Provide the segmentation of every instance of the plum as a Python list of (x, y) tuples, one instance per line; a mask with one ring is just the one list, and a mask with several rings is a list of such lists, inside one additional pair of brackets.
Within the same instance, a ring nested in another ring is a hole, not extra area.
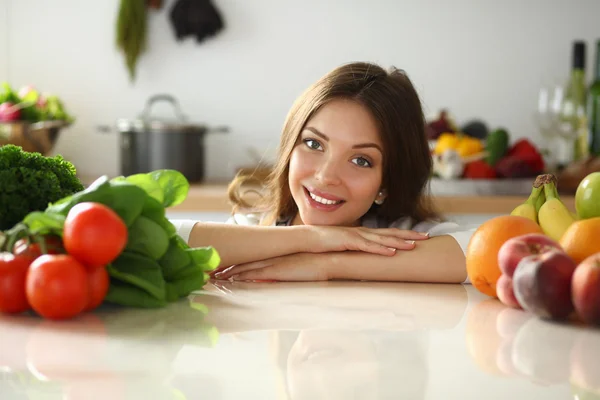
[(496, 290), (498, 297), (501, 302), (507, 306), (515, 308), (520, 309), (522, 308), (518, 302), (513, 290), (513, 281), (511, 277), (503, 273), (498, 280), (496, 284)]
[(539, 254), (543, 253), (552, 249), (562, 250), (560, 244), (544, 234), (534, 233), (530, 233), (512, 238), (506, 241), (501, 247), (498, 253), (498, 264), (503, 274), (512, 277), (517, 266), (520, 261), (527, 256)]
[(528, 256), (520, 261), (513, 275), (513, 288), (516, 298), (523, 309), (531, 312), (545, 319), (554, 319), (559, 320), (566, 319), (575, 310), (571, 298), (571, 280), (577, 264), (563, 251), (556, 249), (552, 249), (541, 254)]
[(577, 266), (572, 278), (572, 300), (575, 310), (582, 321), (591, 325), (600, 325), (600, 252), (588, 257)]

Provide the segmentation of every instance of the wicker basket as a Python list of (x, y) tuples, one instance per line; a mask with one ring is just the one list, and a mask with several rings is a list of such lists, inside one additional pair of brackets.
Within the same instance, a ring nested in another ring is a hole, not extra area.
[(20, 121), (15, 122), (4, 122), (0, 123), (0, 146), (8, 144), (13, 144), (22, 147), (24, 151), (31, 152), (38, 152), (45, 156), (49, 155), (53, 149), (62, 128), (67, 127), (69, 123), (62, 121), (46, 121), (35, 123)]

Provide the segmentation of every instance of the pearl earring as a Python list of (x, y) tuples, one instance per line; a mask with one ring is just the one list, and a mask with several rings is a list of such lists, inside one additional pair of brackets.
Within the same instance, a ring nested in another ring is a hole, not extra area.
[(383, 192), (381, 191), (380, 191), (377, 196), (379, 197), (375, 200), (375, 204), (379, 205), (383, 204), (384, 200), (383, 196)]

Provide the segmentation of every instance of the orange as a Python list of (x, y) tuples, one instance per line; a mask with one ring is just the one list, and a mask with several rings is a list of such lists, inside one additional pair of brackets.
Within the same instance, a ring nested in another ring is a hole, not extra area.
[(492, 297), (497, 297), (496, 290), (496, 283), (501, 275), (501, 273), (498, 263), (498, 253), (500, 248), (508, 239), (530, 233), (536, 233), (543, 234), (541, 227), (533, 221), (527, 218), (519, 216), (504, 215), (490, 219), (481, 224), (473, 234), (468, 244), (466, 252), (466, 266), (468, 275), (472, 285), (481, 292)]
[(592, 255), (600, 252), (600, 217), (578, 220), (572, 223), (562, 236), (559, 243), (565, 252), (578, 264), (588, 257)]

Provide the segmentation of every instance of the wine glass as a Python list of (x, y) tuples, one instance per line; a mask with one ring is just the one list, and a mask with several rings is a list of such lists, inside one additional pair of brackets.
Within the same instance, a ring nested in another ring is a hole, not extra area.
[(542, 150), (544, 154), (546, 164), (551, 171), (558, 164), (563, 163), (566, 155), (561, 151), (564, 146), (560, 146), (559, 127), (560, 117), (564, 96), (564, 87), (556, 83), (542, 86), (539, 91), (538, 96), (537, 108), (535, 114), (535, 121), (543, 139)]

